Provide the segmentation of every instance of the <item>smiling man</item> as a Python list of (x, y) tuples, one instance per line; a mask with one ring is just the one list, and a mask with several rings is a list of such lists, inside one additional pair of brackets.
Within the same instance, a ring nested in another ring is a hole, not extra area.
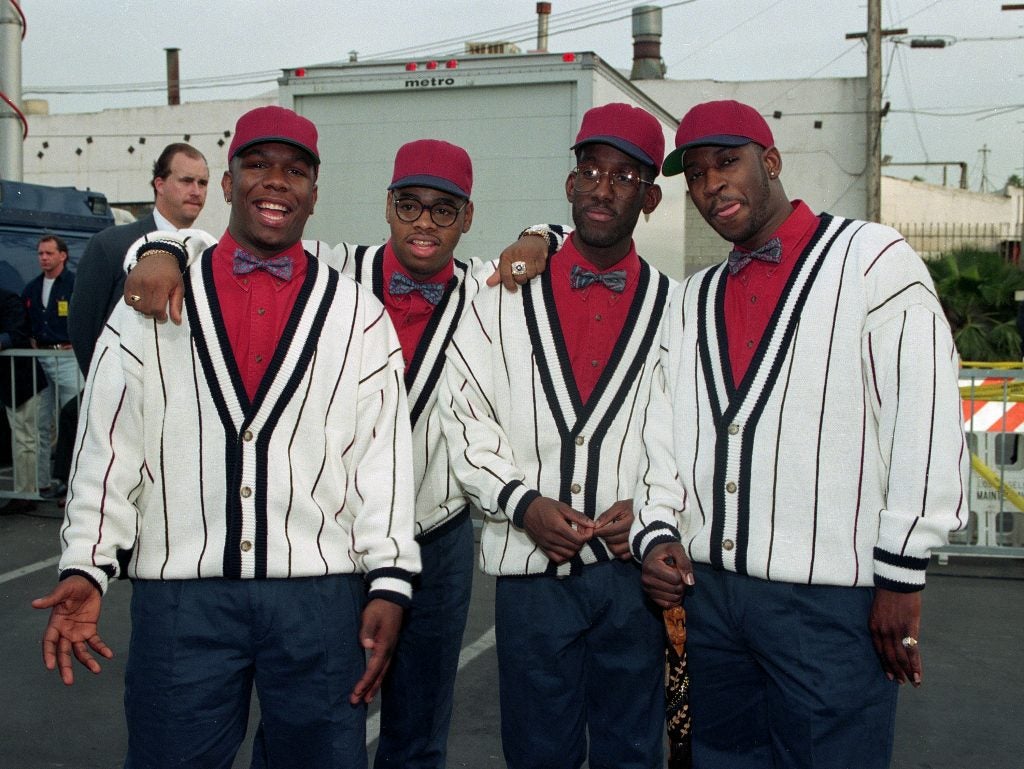
[(375, 769), (444, 769), (458, 659), (469, 606), (472, 578), (474, 538), (467, 499), (452, 475), (436, 409), (438, 384), (449, 340), (471, 298), (479, 291), (489, 265), (472, 270), (453, 256), (462, 234), (470, 230), (473, 216), (471, 158), (463, 148), (441, 140), (423, 139), (404, 144), (396, 153), (392, 180), (386, 196), (385, 215), (392, 237), (380, 248), (338, 246), (333, 255), (382, 301), (399, 336), (406, 367), (405, 376), (413, 433), (417, 517), (416, 532), (423, 564), (396, 653), (382, 690), (381, 727)]
[(459, 480), (486, 516), (481, 539), (481, 568), (497, 578), (495, 617), (499, 671), (503, 748), (509, 769), (578, 769), (589, 756), (589, 766), (646, 769), (662, 765), (664, 662), (661, 619), (642, 593), (639, 567), (630, 558), (628, 538), (633, 493), (646, 467), (640, 435), (658, 352), (658, 330), (671, 282), (639, 258), (631, 237), (640, 215), (654, 210), (662, 198), (655, 180), (665, 149), (661, 123), (646, 111), (624, 104), (610, 104), (587, 111), (573, 147), (577, 164), (564, 182), (576, 229), (541, 277), (525, 282), (519, 292), (493, 291), (478, 295), (449, 347), (445, 390), (439, 400), (452, 463)]
[(805, 202), (788, 198), (781, 183), (782, 159), (769, 126), (756, 109), (733, 100), (695, 105), (684, 117), (662, 171), (685, 176), (690, 199), (710, 226), (733, 247), (726, 261), (692, 276), (674, 295), (663, 342), (664, 382), (654, 392), (644, 437), (652, 464), (649, 491), (639, 500), (632, 539), (651, 597), (666, 608), (686, 597), (695, 765), (712, 769), (826, 769), (834, 766), (886, 769), (892, 752), (898, 682), (922, 683), (921, 594), (931, 551), (945, 543), (948, 531), (966, 525), (965, 475), (968, 459), (961, 423), (955, 348), (925, 264), (898, 232), (882, 225), (812, 212)]
[[(474, 539), (468, 500), (453, 475), (437, 411), (437, 400), (448, 343), (471, 302), (493, 272), (492, 262), (455, 260), (454, 249), (471, 226), (474, 210), (471, 200), (473, 168), (465, 149), (440, 139), (420, 139), (401, 146), (395, 155), (392, 179), (385, 197), (384, 214), (392, 235), (385, 244), (374, 248), (343, 243), (332, 249), (316, 241), (306, 246), (322, 260), (371, 290), (384, 306), (400, 338), (413, 434), (413, 469), (416, 488), (416, 536), (423, 564), (393, 663), (383, 683), (380, 738), (375, 761), (375, 769), (444, 769), (461, 640), (467, 619), (471, 587)], [(171, 258), (146, 258), (133, 269), (126, 284), (129, 303), (138, 310), (161, 318), (169, 297), (172, 320), (180, 313), (180, 269)], [(563, 238), (557, 226), (541, 247), (537, 238), (527, 236), (503, 253), (503, 260), (532, 259), (533, 252), (554, 248)], [(254, 766), (265, 766), (261, 729), (256, 741)], [(190, 257), (196, 255), (200, 234), (189, 242)]]
[[(245, 733), (253, 681), (260, 697), (264, 754), (272, 767), (366, 767), (365, 710), (387, 670), (420, 560), (413, 534), (414, 509), (411, 441), (399, 343), (382, 305), (370, 293), (302, 250), (301, 235), (317, 199), (317, 131), (310, 121), (278, 106), (246, 112), (237, 123), (221, 188), (232, 209), (226, 234), (187, 269), (183, 324), (160, 324), (119, 305), (98, 344), (83, 403), (86, 411), (61, 539), (60, 584), (34, 606), (53, 609), (43, 640), (43, 663), (73, 683), (72, 656), (94, 673), (100, 670), (94, 655), (112, 656), (96, 630), (102, 596), (113, 578), (132, 578), (132, 637), (127, 666), (125, 704), (129, 738), (127, 766), (230, 766)], [(186, 257), (175, 243), (164, 242), (152, 246)]]

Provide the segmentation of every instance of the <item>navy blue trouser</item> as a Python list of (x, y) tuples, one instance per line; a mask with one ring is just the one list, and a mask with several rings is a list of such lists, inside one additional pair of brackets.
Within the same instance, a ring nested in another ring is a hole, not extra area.
[(891, 759), (898, 684), (887, 680), (872, 644), (868, 624), (874, 589), (770, 582), (696, 564), (696, 585), (686, 597), (694, 765), (700, 769), (887, 769)]
[(414, 588), (412, 603), (406, 614), (398, 644), (381, 692), (381, 731), (374, 765), (376, 769), (445, 769), (448, 734), (452, 711), (454, 686), (463, 634), (468, 616), (473, 572), (474, 548), (473, 526), (467, 511), (460, 522), (420, 541), (422, 569)]
[(253, 683), (259, 695), (267, 764), (272, 769), (363, 769), (368, 765), (365, 746), (365, 706), (350, 706), (347, 697), (365, 669), (364, 653), (358, 641), (358, 628), (366, 594), (361, 576), (339, 575), (325, 577), (264, 580), (135, 580), (131, 604), (132, 632), (126, 673), (125, 708), (129, 740), (125, 769), (162, 769), (166, 767), (197, 769), (230, 769), (245, 734)]
[(498, 656), (503, 749), (508, 769), (578, 769), (587, 758), (590, 769), (659, 769), (663, 768), (664, 710), (664, 633), (660, 613), (644, 596), (637, 564), (617, 560), (585, 567), (581, 575), (563, 578), (545, 576), (501, 577), (497, 580), (495, 624)]

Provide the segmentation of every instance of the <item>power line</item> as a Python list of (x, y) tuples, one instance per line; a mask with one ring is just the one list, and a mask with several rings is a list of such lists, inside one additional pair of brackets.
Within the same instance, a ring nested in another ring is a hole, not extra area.
[[(463, 43), (468, 39), (476, 39), (480, 40), (518, 37), (536, 29), (536, 22), (534, 18), (530, 20), (472, 33), (471, 38), (461, 35), (416, 45), (376, 52), (363, 56), (363, 60), (374, 60), (419, 54), (429, 52), (441, 56), (440, 50), (450, 46)], [(606, 0), (563, 13), (553, 14), (549, 22), (549, 38), (552, 34), (552, 25), (561, 32), (572, 31), (571, 27), (566, 29), (558, 26), (571, 24), (577, 21), (589, 21), (596, 15), (611, 12), (618, 12), (632, 4), (633, 0)], [(523, 42), (521, 38), (506, 42)]]
[(669, 67), (676, 67), (711, 46), (728, 36), (754, 19), (772, 9), (786, 0), (776, 0), (776, 2), (758, 11), (744, 19), (717, 37), (707, 42), (703, 45), (695, 49), (681, 59), (675, 61), (668, 64)]
[(914, 107), (913, 98), (913, 91), (908, 64), (905, 56), (898, 46), (893, 46), (892, 51), (893, 55), (890, 61), (890, 69), (894, 60), (898, 61), (899, 69), (904, 87), (907, 100), (910, 106), (910, 112), (914, 131), (925, 160), (930, 161), (930, 157)]
[[(379, 52), (363, 57), (364, 62), (417, 55), (429, 55), (442, 57), (464, 53), (462, 48), (441, 49), (458, 43), (461, 47), (467, 40), (510, 37), (507, 42), (518, 43), (534, 39), (536, 24), (535, 19), (413, 46)], [(553, 14), (548, 33), (549, 38), (615, 22), (630, 18), (635, 0), (604, 0), (560, 14)], [(35, 95), (84, 95), (163, 91), (166, 87), (166, 81), (146, 81), (137, 83), (41, 86), (24, 88), (23, 93)], [(280, 77), (281, 69), (267, 71), (181, 80), (181, 88), (190, 90), (270, 83), (275, 82)], [(679, 0), (660, 6), (664, 9), (694, 3), (698, 0)]]
[(995, 117), (1018, 110), (1024, 109), (1024, 104), (1013, 104), (1011, 105), (995, 105), (986, 107), (974, 108), (964, 111), (951, 112), (952, 107), (948, 108), (939, 107), (912, 109), (891, 109), (889, 113), (912, 114), (943, 118), (952, 117), (970, 117), (978, 115), (982, 115), (981, 119), (986, 119), (990, 117)]
[[(635, 0), (623, 0), (610, 5), (616, 6), (591, 11), (588, 15), (577, 15), (570, 19), (565, 18), (573, 13), (582, 14), (587, 8), (556, 18), (553, 13), (548, 32), (549, 38), (631, 18)], [(462, 48), (450, 48), (446, 50), (439, 50), (435, 47), (455, 42), (464, 43), (468, 38), (458, 37), (436, 43), (372, 54), (363, 57), (363, 61), (373, 61), (400, 56), (430, 55), (441, 57), (456, 55), (463, 52)], [(534, 40), (532, 31), (528, 33), (524, 30), (518, 38), (515, 34), (506, 35), (509, 39), (502, 41), (515, 44)], [(699, 0), (677, 0), (677, 2), (664, 3), (659, 7), (663, 10), (693, 3)], [(494, 30), (474, 35), (474, 39), (482, 39), (482, 36), (491, 34)], [(630, 12), (624, 15), (606, 16), (612, 13), (620, 13), (627, 8)], [(531, 21), (531, 30), (536, 28)]]

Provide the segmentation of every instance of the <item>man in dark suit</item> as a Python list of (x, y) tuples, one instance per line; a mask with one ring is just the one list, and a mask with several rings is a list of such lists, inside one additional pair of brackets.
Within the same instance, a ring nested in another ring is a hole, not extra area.
[(106, 229), (91, 239), (77, 268), (76, 291), (70, 307), (69, 331), (73, 348), (83, 374), (87, 374), (94, 346), (112, 309), (121, 297), (124, 280), (123, 262), (128, 247), (141, 236), (157, 230), (172, 231), (191, 227), (205, 204), (209, 179), (209, 172), (205, 158), (196, 148), (184, 143), (172, 143), (165, 148), (154, 164), (152, 184), (156, 204), (152, 213), (135, 222)]
[(74, 360), (58, 351), (71, 349), (68, 327), (69, 305), (75, 286), (76, 275), (68, 267), (68, 245), (60, 236), (48, 233), (39, 238), (37, 249), (41, 273), (27, 284), (21, 294), (31, 331), (31, 345), (34, 349), (53, 351), (38, 359), (51, 389), (40, 405), (40, 411), (38, 436), (41, 462), (38, 475), (39, 493), (46, 498), (62, 495), (66, 475), (57, 477), (57, 483), (52, 484), (49, 463), (54, 411), (74, 402), (82, 387), (82, 378)]

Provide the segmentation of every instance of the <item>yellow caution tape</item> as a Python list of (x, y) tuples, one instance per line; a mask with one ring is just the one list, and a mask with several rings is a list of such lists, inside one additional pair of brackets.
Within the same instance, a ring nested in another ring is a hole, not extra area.
[(961, 362), (960, 366), (964, 369), (974, 368), (1005, 371), (1010, 375), (1007, 380), (994, 383), (982, 384), (983, 379), (972, 385), (962, 385), (960, 389), (961, 397), (966, 400), (985, 401), (996, 401), (1019, 402), (1024, 401), (1024, 380), (1011, 379), (1013, 372), (1024, 369), (1024, 361), (992, 362), (984, 361), (976, 362)]

